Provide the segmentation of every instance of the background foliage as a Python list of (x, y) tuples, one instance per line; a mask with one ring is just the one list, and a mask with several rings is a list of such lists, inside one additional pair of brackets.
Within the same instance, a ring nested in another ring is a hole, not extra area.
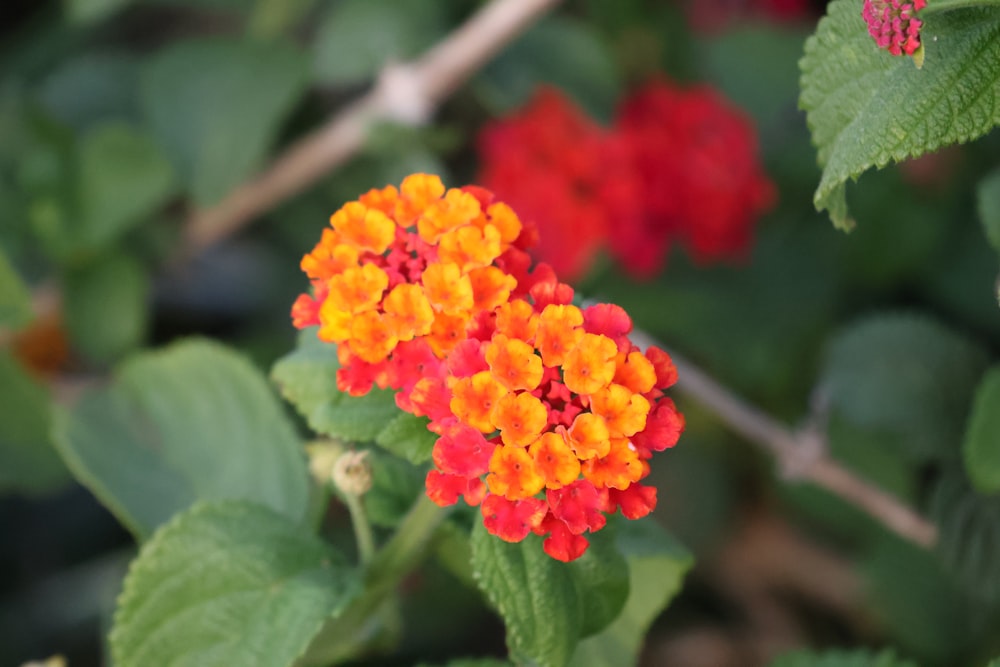
[[(297, 264), (340, 203), (417, 170), (440, 173), (451, 186), (477, 180), (476, 136), (483, 124), (521, 107), (540, 83), (556, 85), (593, 118), (608, 123), (625, 93), (654, 74), (712, 85), (752, 118), (778, 203), (759, 223), (745, 259), (704, 266), (677, 249), (654, 278), (639, 282), (602, 255), (577, 286), (585, 295), (622, 304), (640, 326), (785, 423), (820, 421), (833, 457), (935, 522), (939, 544), (930, 552), (901, 539), (842, 500), (810, 486), (782, 481), (771, 460), (727, 430), (711, 410), (680, 400), (689, 425), (680, 445), (653, 464), (660, 499), (651, 536), (621, 525), (605, 550), (628, 562), (629, 582), (600, 571), (547, 577), (552, 590), (510, 621), (510, 581), (539, 550), (465, 535), (472, 518), (458, 511), (436, 532), (427, 566), (406, 580), (390, 621), (368, 645), (389, 647), (392, 664), (490, 664), (506, 655), (503, 618), (514, 657), (594, 666), (632, 655), (645, 664), (820, 666), (983, 665), (1000, 652), (1000, 410), (998, 274), (1000, 215), (997, 121), (996, 10), (958, 10), (935, 15), (923, 70), (873, 49), (860, 18), (860, 3), (779, 3), (569, 2), (527, 30), (450, 98), (426, 127), (380, 126), (351, 162), (217, 245), (188, 254), (184, 227), (192, 209), (209, 207), (370, 85), (385, 61), (412, 59), (467, 17), (480, 2), (421, 0), (68, 0), (9, 3), (0, 50), (0, 644), (2, 665), (63, 653), (72, 665), (129, 664), (162, 647), (142, 624), (156, 603), (133, 594), (136, 587), (191, 586), (206, 594), (245, 591), (238, 604), (196, 599), (224, 619), (256, 608), (289, 630), (261, 665), (326, 654), (309, 633), (333, 616), (350, 628), (360, 607), (349, 522), (340, 502), (310, 484), (301, 446), (314, 433), (377, 444), (375, 487), (364, 503), (381, 539), (402, 522), (434, 443), (418, 419), (399, 414), (388, 395), (373, 394), (344, 410), (329, 376), (337, 356), (305, 335), (297, 344), (287, 308), (305, 284)], [(245, 664), (240, 649), (188, 625), (176, 608), (196, 664)], [(109, 647), (104, 642), (124, 579), (124, 592)], [(829, 225), (830, 218), (858, 223), (849, 236)], [(247, 548), (261, 556), (249, 563), (226, 557)], [(217, 558), (188, 562), (192, 550), (210, 550)], [(604, 585), (597, 598), (580, 581)]]

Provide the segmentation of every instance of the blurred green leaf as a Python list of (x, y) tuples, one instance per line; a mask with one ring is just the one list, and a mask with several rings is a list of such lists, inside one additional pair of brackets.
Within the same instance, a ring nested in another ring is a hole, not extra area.
[(158, 351), (139, 355), (120, 366), (111, 387), (87, 392), (73, 408), (56, 411), (55, 442), (73, 472), (140, 540), (147, 538), (162, 522), (199, 500), (238, 499), (259, 502), (299, 522), (306, 521), (309, 481), (303, 450), (282, 408), (262, 375), (242, 357), (217, 343), (191, 339)]
[(306, 81), (304, 56), (293, 46), (283, 42), (260, 42), (230, 38), (212, 38), (177, 42), (156, 54), (144, 65), (141, 75), (141, 103), (153, 133), (172, 161), (185, 186), (198, 205), (208, 205), (217, 201), (252, 174), (260, 165), (276, 137), (282, 121), (304, 91)]
[(317, 0), (256, 0), (253, 10), (249, 18), (247, 32), (253, 36), (267, 39), (276, 37), (287, 32), (312, 9)]
[(614, 526), (609, 526), (596, 533), (588, 535), (590, 545), (584, 555), (569, 563), (579, 596), (579, 605), (582, 615), (580, 637), (588, 637), (603, 630), (620, 615), (630, 592), (629, 566), (616, 544)]
[(431, 0), (409, 0), (403, 3), (392, 0), (342, 0), (333, 5), (320, 22), (316, 37), (313, 69), (315, 79), (321, 83), (338, 85), (359, 83), (371, 78), (387, 63), (406, 61), (418, 55), (444, 34), (447, 25), (442, 3)]
[(88, 358), (96, 362), (110, 362), (139, 346), (146, 337), (149, 313), (148, 309), (149, 279), (143, 266), (136, 260), (124, 254), (116, 254), (103, 257), (86, 266), (67, 271), (63, 278), (66, 325), (75, 346)]
[(1000, 601), (1000, 570), (997, 565), (1000, 560), (1000, 496), (986, 497), (976, 494), (960, 472), (947, 472), (938, 481), (932, 495), (930, 515), (940, 532), (937, 549), (950, 573), (975, 598), (993, 603)]
[(369, 519), (375, 526), (392, 527), (396, 526), (409, 510), (417, 497), (424, 493), (425, 470), (416, 467), (406, 461), (378, 450), (371, 450), (370, 455), (374, 456), (372, 488), (363, 497), (364, 506)]
[(979, 182), (977, 189), (977, 194), (979, 215), (985, 231), (986, 236), (996, 250), (1000, 252), (1000, 169), (995, 169)]
[(515, 663), (558, 666), (568, 665), (579, 639), (583, 618), (580, 595), (572, 572), (567, 565), (548, 556), (542, 549), (542, 538), (531, 533), (520, 543), (509, 543), (487, 532), (481, 522), (477, 522), (471, 540), (474, 575), (479, 586), (505, 622), (508, 648)]
[(143, 221), (163, 205), (174, 192), (174, 180), (171, 165), (151, 139), (125, 125), (115, 124), (102, 126), (85, 135), (80, 146), (80, 191), (82, 219), (79, 223), (78, 239), (88, 247), (102, 247), (113, 241), (129, 228)]
[(32, 309), (30, 292), (0, 246), (0, 328), (17, 329), (26, 325), (32, 319)]
[(909, 660), (897, 657), (892, 648), (876, 653), (866, 650), (847, 651), (843, 650), (832, 650), (821, 653), (806, 651), (797, 651), (783, 655), (770, 663), (769, 667), (918, 667), (916, 663)]
[(85, 131), (99, 123), (113, 120), (134, 123), (139, 120), (138, 84), (139, 68), (135, 57), (126, 53), (99, 51), (81, 54), (64, 61), (42, 81), (38, 89), (38, 99), (43, 109), (54, 118), (77, 131)]
[(173, 665), (272, 667), (292, 667), (326, 619), (337, 615), (359, 593), (360, 575), (346, 563), (343, 557), (300, 525), (266, 507), (244, 502), (227, 501), (197, 504), (158, 530), (142, 549), (127, 574), (111, 633), (112, 658), (119, 667), (149, 667)]
[(136, 1), (134, 0), (63, 0), (67, 16), (71, 22), (86, 24), (96, 22), (107, 18), (117, 11)]
[(963, 9), (926, 15), (922, 29), (925, 58), (923, 69), (917, 69), (910, 58), (894, 57), (875, 46), (854, 0), (835, 0), (828, 5), (827, 14), (805, 46), (805, 54), (800, 63), (802, 74), (800, 106), (807, 111), (823, 174), (813, 200), (818, 210), (828, 210), (836, 226), (849, 229), (851, 225), (845, 198), (847, 179), (856, 179), (868, 169), (926, 153), (953, 143), (964, 143), (985, 134), (1000, 121), (1000, 65), (1000, 40), (995, 39), (1000, 25), (1000, 12), (995, 9)]
[(374, 389), (360, 398), (348, 395), (337, 388), (336, 373), (339, 368), (336, 345), (318, 340), (315, 327), (301, 331), (296, 349), (278, 361), (272, 369), (272, 378), (279, 387), (283, 396), (304, 416), (312, 429), (321, 434), (350, 441), (365, 442), (374, 440), (401, 412), (396, 406), (393, 391)]
[(919, 315), (892, 314), (872, 316), (850, 326), (835, 337), (829, 348), (822, 380), (834, 408), (854, 423), (900, 436), (892, 440), (905, 446), (900, 454), (915, 462), (954, 459), (958, 455), (968, 409), (976, 385), (987, 366), (988, 356), (983, 348), (937, 322)]
[[(512, 663), (508, 661), (494, 658), (469, 658), (465, 659), (459, 659), (451, 660), (443, 664), (439, 667), (514, 667)], [(434, 667), (428, 663), (419, 663), (416, 667)]]
[(11, 491), (30, 494), (50, 492), (70, 481), (69, 473), (53, 447), (50, 436), (51, 418), (50, 398), (44, 386), (29, 375), (17, 360), (6, 350), (0, 348), (0, 492)]
[(884, 532), (864, 562), (867, 596), (871, 607), (899, 646), (921, 661), (941, 665), (962, 664), (962, 652), (974, 638), (974, 629), (967, 600), (934, 554), (894, 535)]
[(636, 663), (650, 625), (680, 589), (683, 577), (693, 564), (691, 554), (668, 535), (654, 521), (623, 521), (618, 524), (617, 544), (624, 553), (630, 578), (628, 599), (619, 616), (603, 631), (579, 642), (570, 664), (576, 667), (602, 667), (608, 665)]
[(976, 490), (984, 494), (994, 494), (1000, 491), (1000, 367), (995, 366), (984, 377), (977, 390), (963, 446), (963, 450), (966, 472)]
[(375, 442), (396, 455), (416, 465), (430, 460), (433, 448), (438, 436), (434, 433), (428, 430), (429, 419), (425, 417), (417, 417), (408, 413), (401, 413), (396, 417), (392, 419), (377, 436)]
[(540, 20), (508, 47), (478, 75), (474, 82), (474, 90), (486, 106), (496, 115), (504, 115), (526, 104), (540, 83), (553, 85), (573, 99), (592, 117), (610, 123), (623, 86), (609, 49), (592, 28), (583, 21), (567, 17), (550, 17)]

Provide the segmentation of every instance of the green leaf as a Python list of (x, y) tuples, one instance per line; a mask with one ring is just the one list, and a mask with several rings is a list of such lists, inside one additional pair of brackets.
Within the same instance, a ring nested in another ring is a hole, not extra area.
[(163, 206), (175, 191), (172, 167), (152, 139), (123, 124), (102, 125), (86, 135), (80, 145), (80, 177), (79, 190), (81, 199), (82, 219), (79, 223), (78, 239), (88, 247), (102, 247), (116, 240), (124, 231), (142, 221)]
[(74, 344), (86, 357), (97, 362), (113, 361), (138, 346), (145, 339), (148, 322), (149, 279), (144, 268), (138, 261), (124, 254), (116, 254), (104, 258), (87, 266), (69, 271), (64, 275), (65, 306), (66, 324)]
[(1000, 491), (1000, 367), (996, 366), (984, 377), (977, 390), (963, 446), (963, 452), (966, 470), (974, 488), (983, 494), (994, 494)]
[(177, 42), (152, 57), (141, 72), (141, 100), (145, 114), (155, 136), (170, 158), (188, 191), (198, 205), (208, 205), (217, 201), (250, 176), (259, 166), (276, 136), (282, 121), (303, 92), (306, 80), (304, 58), (296, 48), (283, 42), (259, 42), (229, 38), (215, 38)]
[(411, 0), (401, 3), (394, 0), (343, 0), (333, 5), (321, 20), (315, 41), (314, 74), (317, 81), (327, 84), (349, 84), (361, 82), (371, 78), (387, 63), (409, 60), (433, 44), (445, 31), (447, 22), (440, 3), (430, 0)]
[(619, 616), (603, 631), (580, 642), (570, 663), (576, 667), (602, 667), (607, 665), (636, 663), (650, 625), (680, 589), (685, 574), (694, 564), (690, 553), (666, 533), (653, 521), (623, 521), (618, 524), (617, 543), (625, 555), (630, 580), (628, 598)]
[(18, 329), (28, 324), (33, 316), (32, 310), (30, 292), (0, 247), (0, 328)]
[[(455, 659), (443, 664), (439, 667), (513, 667), (513, 664), (508, 661), (494, 658), (468, 658), (464, 659)], [(434, 667), (429, 663), (419, 663), (416, 667)]]
[(975, 493), (961, 473), (948, 472), (939, 480), (932, 494), (930, 514), (939, 531), (937, 550), (950, 573), (973, 597), (993, 603), (1000, 601), (1000, 570), (995, 566), (1000, 558), (1000, 496), (984, 497)]
[(770, 663), (769, 667), (918, 667), (916, 663), (909, 660), (897, 657), (893, 650), (889, 649), (876, 654), (866, 650), (847, 651), (843, 650), (833, 650), (820, 653), (805, 651), (797, 651), (783, 655)]
[(117, 11), (133, 3), (136, 0), (64, 0), (67, 14), (71, 22), (87, 24), (99, 21), (108, 17)]
[(415, 499), (424, 493), (424, 481), (426, 472), (399, 458), (377, 450), (370, 450), (369, 455), (375, 457), (372, 466), (373, 472), (372, 487), (363, 497), (364, 506), (369, 519), (375, 526), (395, 527), (413, 505)]
[(978, 211), (987, 237), (994, 249), (1000, 252), (1000, 169), (995, 169), (979, 182), (977, 189)]
[(854, 0), (835, 0), (829, 4), (827, 16), (820, 21), (816, 34), (807, 41), (800, 67), (802, 72), (800, 106), (807, 111), (807, 118), (824, 172), (813, 199), (818, 210), (828, 210), (837, 227), (851, 227), (845, 196), (846, 180), (856, 179), (868, 169), (933, 151), (949, 144), (966, 142), (986, 134), (1000, 119), (1000, 12), (995, 9), (964, 9), (926, 14), (922, 35), (926, 58), (922, 69), (918, 69), (910, 58), (892, 56), (876, 47)]
[(100, 51), (82, 53), (64, 61), (43, 79), (38, 89), (38, 100), (43, 109), (55, 119), (79, 132), (87, 131), (96, 125), (110, 120), (137, 123), (139, 119), (138, 85), (139, 67), (134, 56), (126, 52)]
[(537, 22), (487, 66), (474, 82), (474, 90), (495, 115), (504, 115), (527, 103), (539, 85), (548, 84), (557, 87), (583, 108), (587, 114), (606, 123), (610, 122), (620, 95), (622, 86), (613, 58), (606, 45), (589, 25), (580, 20), (567, 17), (550, 17)]
[(139, 539), (146, 539), (163, 521), (199, 500), (236, 499), (258, 502), (302, 523), (306, 520), (309, 480), (302, 448), (280, 404), (261, 374), (244, 358), (216, 343), (193, 339), (133, 358), (120, 367), (110, 388), (87, 392), (73, 408), (56, 412), (55, 443), (75, 474)]
[(629, 566), (616, 544), (614, 527), (610, 525), (597, 533), (588, 535), (590, 545), (584, 555), (568, 564), (577, 587), (582, 615), (580, 637), (587, 637), (603, 630), (620, 615), (629, 595)]
[(304, 651), (325, 620), (336, 615), (359, 593), (359, 574), (336, 552), (302, 526), (265, 507), (245, 502), (200, 503), (163, 526), (143, 547), (127, 574), (110, 637), (113, 660), (118, 667), (195, 666), (290, 667)]
[(51, 423), (50, 398), (44, 386), (27, 373), (9, 351), (0, 348), (0, 491), (12, 491), (24, 493), (43, 493), (56, 489), (70, 480), (69, 474), (52, 445), (49, 434)]
[(986, 369), (988, 358), (984, 349), (937, 322), (917, 315), (894, 314), (873, 316), (854, 324), (835, 338), (830, 347), (823, 376), (823, 383), (829, 393), (832, 406), (855, 424), (900, 436), (891, 440), (901, 442), (906, 448), (899, 453), (914, 461), (945, 460), (956, 456), (961, 442), (969, 403), (981, 375)]
[(438, 435), (428, 430), (429, 419), (425, 417), (417, 417), (408, 413), (401, 413), (386, 425), (376, 438), (376, 443), (398, 456), (407, 460), (414, 464), (420, 464), (429, 460)]
[(487, 532), (481, 522), (477, 522), (471, 540), (474, 575), (478, 584), (506, 624), (507, 644), (514, 662), (557, 667), (568, 664), (579, 638), (583, 620), (580, 596), (571, 570), (567, 565), (548, 556), (543, 550), (541, 537), (532, 534), (519, 543), (508, 543)]
[(392, 391), (374, 389), (364, 396), (354, 397), (339, 391), (336, 385), (336, 372), (339, 368), (336, 346), (319, 340), (314, 327), (300, 333), (297, 349), (279, 360), (272, 369), (272, 378), (278, 385), (282, 394), (306, 419), (312, 429), (321, 434), (350, 441), (374, 441), (388, 423), (400, 414)]

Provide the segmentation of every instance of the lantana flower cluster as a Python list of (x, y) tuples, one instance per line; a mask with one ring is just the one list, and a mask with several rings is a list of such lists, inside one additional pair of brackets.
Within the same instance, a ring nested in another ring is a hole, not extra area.
[(927, 5), (926, 0), (903, 1), (899, 0), (864, 0), (862, 11), (862, 15), (868, 27), (869, 34), (874, 38), (878, 47), (894, 55), (899, 56), (904, 54), (912, 56), (918, 51), (921, 45), (920, 36), (922, 21), (916, 17), (916, 13)]
[(643, 485), (653, 453), (675, 445), (685, 421), (665, 392), (676, 380), (676, 370), (667, 353), (653, 346), (643, 352), (627, 338), (633, 323), (622, 308), (608, 304), (574, 306), (574, 292), (548, 264), (533, 265), (526, 251), (538, 235), (489, 191), (474, 186), (447, 190), (438, 177), (420, 174), (407, 177), (400, 186), (371, 191), (337, 211), (316, 247), (303, 258), (301, 266), (312, 282), (312, 293), (299, 296), (291, 311), (295, 327), (317, 326), (320, 339), (338, 345), (338, 388), (353, 395), (364, 395), (374, 386), (395, 389), (399, 408), (429, 419), (429, 428), (438, 435), (426, 481), (428, 497), (443, 507), (463, 500), (480, 508), (488, 532), (514, 543), (533, 533), (546, 536), (542, 546), (550, 556), (566, 562), (582, 556), (589, 544), (585, 534), (603, 529), (607, 514), (620, 510), (629, 520), (646, 516), (656, 505), (656, 487)]
[(775, 201), (775, 190), (759, 163), (756, 133), (749, 119), (708, 86), (683, 89), (664, 79), (656, 79), (639, 89), (622, 102), (613, 127), (606, 130), (587, 117), (555, 89), (541, 88), (524, 109), (485, 127), (480, 137), (481, 183), (517, 209), (523, 218), (538, 225), (543, 242), (535, 251), (536, 257), (555, 266), (566, 279), (577, 279), (587, 271), (598, 249), (606, 247), (628, 272), (643, 279), (660, 271), (673, 241), (687, 246), (696, 260), (703, 263), (742, 257), (749, 247), (753, 224)]

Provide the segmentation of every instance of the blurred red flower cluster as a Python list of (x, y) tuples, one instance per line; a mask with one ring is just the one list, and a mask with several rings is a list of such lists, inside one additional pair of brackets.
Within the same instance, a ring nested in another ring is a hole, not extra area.
[(661, 269), (672, 241), (686, 245), (698, 262), (740, 257), (748, 248), (754, 222), (774, 201), (775, 191), (758, 161), (756, 133), (750, 119), (707, 85), (684, 89), (658, 78), (636, 91), (621, 104), (614, 126), (607, 130), (589, 118), (560, 92), (545, 87), (519, 112), (487, 125), (480, 134), (481, 183), (516, 209), (527, 224), (535, 224), (540, 238), (534, 253), (570, 281), (585, 275), (599, 249), (606, 248), (634, 277), (649, 277)]

